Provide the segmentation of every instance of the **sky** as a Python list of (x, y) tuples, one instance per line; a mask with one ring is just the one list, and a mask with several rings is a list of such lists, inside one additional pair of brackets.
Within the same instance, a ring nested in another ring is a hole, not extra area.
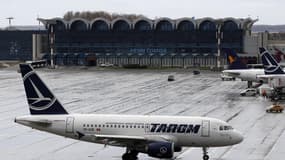
[(0, 27), (4, 27), (8, 26), (8, 22), (7, 17), (15, 17), (12, 21), (12, 25), (38, 25), (37, 17), (48, 19), (47, 18), (61, 17), (68, 11), (105, 11), (113, 13), (129, 13), (142, 14), (152, 19), (160, 17), (178, 18), (187, 17), (204, 18), (202, 17), (223, 18), (227, 17), (244, 18), (250, 17), (254, 19), (258, 18), (260, 20), (255, 24), (285, 24), (285, 17), (284, 12), (285, 0), (207, 0), (79, 0), (6, 0), (2, 0), (0, 7)]

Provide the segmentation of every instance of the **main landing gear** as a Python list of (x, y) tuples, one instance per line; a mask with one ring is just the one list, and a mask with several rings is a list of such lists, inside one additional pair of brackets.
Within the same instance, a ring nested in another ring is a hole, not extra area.
[(251, 81), (249, 81), (247, 82), (248, 88), (252, 88), (253, 84), (253, 82)]
[(203, 149), (203, 160), (209, 160), (208, 152), (207, 149), (209, 149), (205, 147), (201, 148)]
[(137, 159), (138, 152), (134, 150), (128, 149), (127, 147), (126, 153), (123, 154), (122, 159), (123, 160), (137, 160), (138, 158)]

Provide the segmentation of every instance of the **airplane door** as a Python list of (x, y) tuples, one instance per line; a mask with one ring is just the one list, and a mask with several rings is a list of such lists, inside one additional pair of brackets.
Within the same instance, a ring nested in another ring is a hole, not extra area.
[(74, 131), (74, 117), (67, 117), (66, 122), (66, 133), (73, 133)]
[(202, 129), (201, 136), (204, 137), (209, 137), (210, 135), (210, 121), (208, 120), (203, 120), (202, 123)]

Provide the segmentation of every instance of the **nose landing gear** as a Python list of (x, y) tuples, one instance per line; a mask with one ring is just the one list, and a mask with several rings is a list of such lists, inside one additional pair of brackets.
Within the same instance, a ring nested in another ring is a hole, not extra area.
[(208, 152), (207, 149), (209, 148), (206, 147), (201, 148), (203, 149), (203, 160), (209, 160)]

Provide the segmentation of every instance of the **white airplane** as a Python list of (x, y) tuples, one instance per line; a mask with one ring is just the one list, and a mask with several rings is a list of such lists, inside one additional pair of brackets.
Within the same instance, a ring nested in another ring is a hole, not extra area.
[(263, 79), (261, 79), (257, 76), (262, 75), (264, 75), (264, 69), (238, 69), (234, 70), (225, 70), (221, 72), (225, 75), (227, 75), (233, 77), (238, 78), (244, 81), (248, 81), (260, 83), (261, 81), (263, 84)]
[(15, 122), (32, 128), (62, 136), (89, 142), (115, 146), (126, 147), (126, 151), (121, 158), (124, 160), (136, 160), (138, 153), (145, 153), (152, 157), (169, 159), (174, 157), (174, 152), (180, 152), (183, 147), (203, 147), (203, 160), (209, 160), (207, 152), (208, 147), (217, 147), (234, 145), (239, 143), (243, 140), (243, 136), (228, 123), (217, 119), (205, 117), (168, 116), (132, 115), (119, 115), (97, 114), (69, 114), (40, 78), (30, 65), (24, 64), (20, 64), (20, 68), (24, 83), (27, 98), (31, 115), (21, 116), (15, 118)]
[(222, 71), (222, 75), (225, 75), (233, 77), (238, 78), (244, 81), (254, 82), (261, 83), (259, 82), (264, 82), (264, 79), (261, 79), (257, 77), (260, 75), (264, 75), (264, 69), (249, 68), (243, 63), (241, 61), (237, 54), (232, 50), (228, 50), (230, 49), (226, 50), (227, 58), (229, 62), (229, 69)]

